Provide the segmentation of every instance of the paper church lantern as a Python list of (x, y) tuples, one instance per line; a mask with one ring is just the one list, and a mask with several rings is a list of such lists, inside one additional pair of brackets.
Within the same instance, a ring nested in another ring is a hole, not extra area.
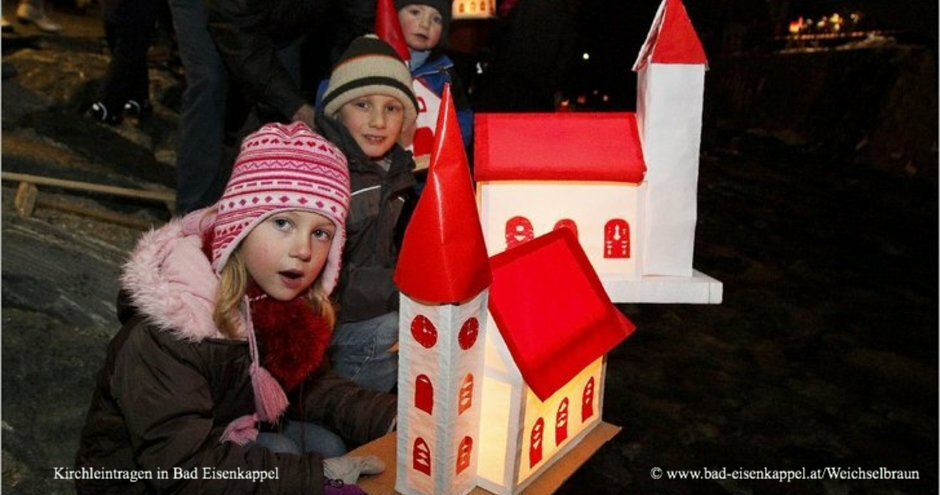
[(438, 124), (427, 184), (406, 231), (394, 279), (401, 291), (400, 308), (396, 490), (404, 494), (464, 494), (476, 487), (476, 468), (480, 443), (479, 432), (484, 350), (482, 331), (486, 324), (487, 288), (492, 278), (481, 232), (466, 158), (449, 87), (445, 86), (443, 96), (444, 104)]
[(475, 123), (475, 170), (478, 187), (477, 193), (485, 239), (490, 256), (556, 228), (572, 228), (612, 300), (616, 302), (652, 302), (721, 303), (722, 283), (692, 269), (705, 60), (704, 52), (680, 0), (664, 0), (635, 67), (639, 74), (637, 113), (476, 114)]
[(601, 422), (606, 353), (632, 333), (634, 326), (612, 305), (591, 265), (570, 229), (559, 229), (490, 258), (493, 277), (488, 306), (492, 317), (487, 319), (485, 369), (482, 382), (482, 405), (479, 439), (480, 448), (477, 470), (479, 486), (497, 494), (518, 494)]
[(452, 15), (454, 19), (477, 19), (493, 17), (496, 13), (496, 0), (454, 0), (452, 4)]

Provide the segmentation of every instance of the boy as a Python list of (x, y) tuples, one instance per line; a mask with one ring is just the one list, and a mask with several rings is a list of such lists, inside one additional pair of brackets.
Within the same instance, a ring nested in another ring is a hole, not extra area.
[(392, 280), (401, 237), (415, 199), (414, 160), (398, 143), (404, 126), (413, 125), (417, 114), (417, 106), (408, 69), (391, 46), (374, 36), (355, 38), (334, 68), (315, 118), (319, 131), (342, 150), (347, 157), (351, 180), (351, 201), (347, 223), (347, 236), (338, 290), (340, 309), (329, 352), (331, 362), (338, 373), (368, 388), (381, 391), (390, 391), (397, 382), (397, 355), (389, 350), (398, 340), (398, 292)]
[(450, 83), (462, 136), (465, 147), (470, 148), (472, 144), (473, 130), (473, 115), (465, 90), (454, 69), (454, 64), (443, 52), (451, 19), (451, 2), (446, 0), (394, 0), (404, 37), (410, 53), (410, 70), (415, 83), (414, 88), (418, 98), (426, 100), (418, 117), (413, 140), (406, 139), (406, 144), (412, 144), (416, 158), (429, 155), (437, 119), (437, 111), (445, 83)]

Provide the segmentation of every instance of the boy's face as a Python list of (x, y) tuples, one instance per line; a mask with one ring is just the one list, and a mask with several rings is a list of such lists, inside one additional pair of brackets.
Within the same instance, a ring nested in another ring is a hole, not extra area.
[(313, 284), (325, 265), (336, 230), (335, 226), (329, 218), (314, 212), (294, 210), (276, 213), (259, 224), (246, 236), (240, 247), (240, 254), (251, 277), (267, 295), (278, 301), (289, 301), (308, 289)]
[(343, 124), (366, 155), (373, 160), (385, 155), (395, 144), (400, 136), (404, 119), (404, 108), (400, 101), (393, 97), (381, 94), (373, 94), (360, 97), (350, 101), (340, 107), (338, 118)]
[(426, 5), (410, 4), (398, 11), (400, 22), (407, 45), (412, 49), (418, 51), (425, 51), (435, 48), (440, 40), (443, 28), (443, 18), (437, 9)]

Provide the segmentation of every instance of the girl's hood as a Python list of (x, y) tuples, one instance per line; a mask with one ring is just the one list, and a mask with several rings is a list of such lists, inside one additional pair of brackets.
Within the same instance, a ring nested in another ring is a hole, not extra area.
[(213, 321), (212, 316), (219, 280), (202, 249), (203, 228), (213, 223), (211, 215), (200, 209), (182, 218), (173, 219), (166, 225), (143, 235), (123, 268), (121, 279), (122, 286), (129, 294), (131, 302), (138, 311), (146, 316), (149, 323), (174, 334), (181, 339), (196, 342), (209, 338), (224, 338)]

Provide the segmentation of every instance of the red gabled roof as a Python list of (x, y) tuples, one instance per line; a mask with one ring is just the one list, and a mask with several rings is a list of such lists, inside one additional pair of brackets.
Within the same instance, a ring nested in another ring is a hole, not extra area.
[(491, 275), (467, 160), (450, 90), (450, 84), (445, 84), (435, 133), (435, 142), (432, 149), (427, 184), (416, 206), (403, 238), (402, 247), (393, 278), (400, 290), (412, 298), (437, 303), (455, 303), (474, 297), (490, 284)]
[(600, 281), (574, 235), (569, 229), (561, 228), (489, 258), (493, 274), (488, 307), (513, 358), (527, 384), (544, 401), (591, 363), (609, 351), (633, 332), (635, 326), (613, 306)]
[(538, 113), (484, 114), (475, 115), (475, 177), (477, 181), (506, 180), (563, 180), (608, 181), (639, 183), (644, 177), (646, 169), (634, 113)]
[(703, 64), (707, 66), (707, 59), (700, 40), (681, 0), (663, 0), (659, 8), (647, 38), (633, 67), (634, 72), (642, 69), (647, 63), (676, 64)]

